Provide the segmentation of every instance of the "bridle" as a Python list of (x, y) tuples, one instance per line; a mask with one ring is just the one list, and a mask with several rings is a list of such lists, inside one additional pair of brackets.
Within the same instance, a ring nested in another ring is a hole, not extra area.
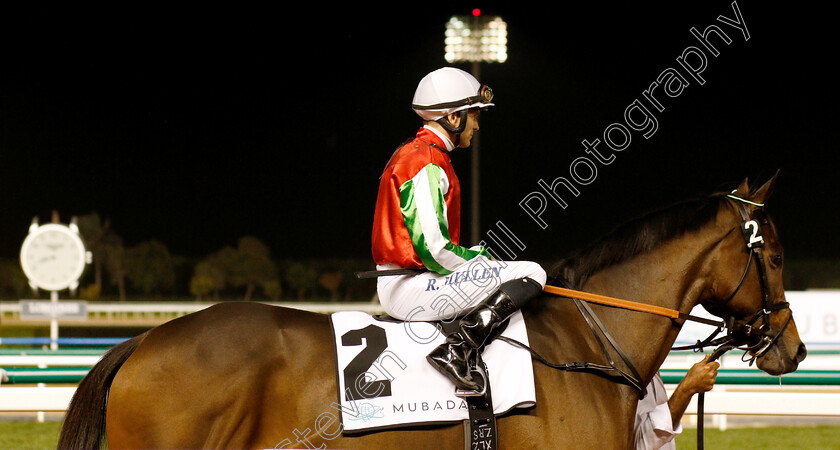
[[(766, 267), (762, 250), (765, 243), (761, 227), (762, 223), (767, 224), (766, 219), (757, 220), (750, 217), (747, 204), (761, 207), (765, 205), (750, 201), (732, 194), (727, 194), (726, 197), (732, 200), (741, 217), (742, 221), (739, 227), (745, 239), (748, 259), (740, 279), (734, 290), (725, 300), (711, 308), (715, 309), (724, 307), (737, 295), (744, 283), (754, 260), (759, 279), (762, 297), (762, 305), (749, 319), (738, 322), (729, 312), (723, 315), (724, 325), (703, 341), (698, 341), (695, 345), (671, 348), (675, 350), (700, 349), (713, 346), (718, 348), (713, 354), (721, 355), (727, 351), (737, 348), (744, 351), (743, 361), (752, 350), (752, 357), (748, 359), (750, 366), (758, 358), (765, 354), (778, 340), (792, 319), (791, 313), (781, 328), (773, 335), (770, 330), (770, 317), (773, 312), (789, 309), (789, 302), (782, 302), (771, 304), (770, 291)], [(715, 338), (723, 329), (727, 328), (727, 333), (723, 338)]]

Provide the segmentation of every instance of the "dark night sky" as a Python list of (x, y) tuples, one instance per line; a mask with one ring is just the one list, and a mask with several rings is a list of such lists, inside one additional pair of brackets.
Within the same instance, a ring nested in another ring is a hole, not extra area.
[[(436, 3), (427, 12), (338, 10), (304, 7), (305, 14), (255, 10), (174, 12), (144, 11), (53, 12), (50, 20), (39, 14), (5, 14), (1, 35), (4, 48), (0, 78), (0, 257), (16, 257), (33, 215), (45, 222), (56, 208), (64, 220), (96, 210), (130, 245), (155, 237), (177, 254), (203, 256), (248, 234), (267, 241), (275, 257), (367, 256), (379, 172), (395, 147), (415, 132), (420, 123), (408, 105), (421, 76), (443, 65), (443, 25), (452, 14), (467, 14), (471, 8), (444, 10)], [(496, 91), (496, 107), (482, 118), (482, 230), (501, 220), (528, 246), (520, 257), (554, 257), (586, 243), (628, 218), (687, 197), (736, 185), (744, 176), (762, 181), (782, 169), (769, 210), (778, 224), (789, 257), (838, 257), (840, 246), (834, 230), (838, 215), (836, 71), (830, 69), (837, 41), (827, 12), (803, 3), (771, 8), (767, 2), (737, 1), (750, 35), (747, 42), (737, 29), (715, 22), (719, 15), (735, 17), (729, 1), (614, 6), (588, 1), (589, 6), (485, 10), (508, 22), (510, 59), (504, 64), (483, 64), (480, 78)], [(676, 59), (686, 47), (698, 44), (688, 30), (717, 24), (733, 38), (730, 45), (719, 44), (720, 56), (708, 58), (704, 86), (692, 81), (679, 97), (665, 99), (656, 134), (647, 139), (634, 132), (631, 144), (609, 165), (599, 165), (596, 179), (563, 209), (550, 205), (543, 217), (549, 226), (542, 231), (517, 205), (538, 183), (569, 175), (569, 163), (585, 153), (580, 141), (596, 139), (667, 68), (679, 68)], [(469, 229), (469, 152), (461, 149), (453, 157), (464, 188), (464, 235)]]

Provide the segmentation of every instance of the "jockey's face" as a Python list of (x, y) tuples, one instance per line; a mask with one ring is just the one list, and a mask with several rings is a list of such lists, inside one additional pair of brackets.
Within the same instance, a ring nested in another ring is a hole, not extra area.
[[(461, 133), (458, 147), (463, 148), (469, 147), (473, 134), (479, 130), (479, 120), (480, 108), (472, 108), (467, 115), (467, 122), (463, 132)], [(456, 120), (455, 127), (460, 123), (460, 116), (456, 115)]]

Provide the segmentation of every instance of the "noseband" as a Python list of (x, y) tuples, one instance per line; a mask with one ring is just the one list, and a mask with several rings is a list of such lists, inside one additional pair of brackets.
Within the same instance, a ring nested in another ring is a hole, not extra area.
[(746, 279), (753, 261), (755, 259), (762, 295), (762, 306), (746, 321), (737, 321), (727, 312), (723, 318), (729, 333), (721, 340), (710, 340), (722, 330), (718, 329), (706, 342), (712, 345), (718, 345), (722, 348), (730, 349), (740, 347), (744, 352), (745, 358), (749, 351), (753, 351), (753, 355), (749, 360), (750, 365), (769, 350), (774, 345), (791, 321), (792, 313), (777, 333), (772, 334), (770, 330), (770, 315), (774, 312), (789, 308), (789, 302), (771, 303), (769, 284), (762, 249), (765, 243), (761, 229), (761, 223), (757, 220), (751, 218), (745, 205), (750, 204), (761, 207), (762, 205), (730, 194), (726, 196), (735, 201), (735, 205), (742, 219), (739, 227), (744, 237), (748, 254), (748, 260), (740, 280), (734, 290), (719, 306), (725, 306), (736, 296)]

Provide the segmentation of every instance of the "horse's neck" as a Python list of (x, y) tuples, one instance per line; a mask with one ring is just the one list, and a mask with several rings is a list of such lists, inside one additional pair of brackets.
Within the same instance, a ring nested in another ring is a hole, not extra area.
[[(714, 262), (714, 254), (723, 232), (719, 224), (711, 223), (698, 232), (688, 234), (661, 245), (652, 251), (603, 270), (593, 275), (583, 287), (584, 291), (665, 307), (687, 313), (701, 301), (711, 286), (711, 274)], [(681, 328), (681, 323), (661, 316), (645, 313), (611, 309), (605, 309), (601, 318), (603, 322), (633, 361), (637, 362), (637, 368), (642, 377), (650, 380), (665, 359)]]
[[(687, 313), (703, 299), (711, 284), (711, 277), (717, 245), (725, 234), (725, 226), (713, 221), (696, 232), (690, 233), (660, 245), (652, 251), (635, 257), (597, 272), (590, 277), (581, 290), (621, 299), (655, 305)], [(592, 305), (603, 325), (628, 356), (644, 380), (649, 381), (665, 359), (679, 332), (681, 324), (668, 318), (652, 314)], [(551, 336), (557, 327), (562, 327), (567, 315), (575, 312), (569, 309), (569, 303), (548, 298), (537, 310), (543, 324), (541, 331)], [(579, 330), (589, 335), (589, 330)]]

